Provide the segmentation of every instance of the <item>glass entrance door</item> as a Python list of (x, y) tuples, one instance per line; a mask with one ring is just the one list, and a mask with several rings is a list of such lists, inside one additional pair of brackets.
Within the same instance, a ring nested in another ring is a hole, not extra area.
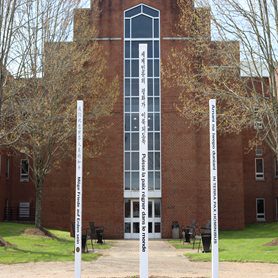
[[(125, 199), (125, 230), (124, 239), (139, 239), (139, 220), (140, 222), (139, 215), (139, 203), (138, 199)], [(148, 220), (149, 238), (161, 238), (161, 199), (149, 199), (148, 206), (148, 212), (149, 218)]]

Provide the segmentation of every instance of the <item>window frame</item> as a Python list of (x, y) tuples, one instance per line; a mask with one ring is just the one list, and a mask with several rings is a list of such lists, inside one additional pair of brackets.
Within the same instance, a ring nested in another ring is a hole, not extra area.
[[(20, 182), (29, 182), (29, 172), (30, 174), (29, 167), (30, 169), (29, 164), (29, 160), (27, 159), (21, 159), (20, 162)], [(27, 161), (27, 165), (28, 165), (27, 169), (27, 173), (23, 173), (22, 170), (23, 170), (22, 165), (23, 165), (23, 161)]]
[[(264, 181), (265, 179), (265, 178), (264, 171), (265, 173), (264, 166), (264, 158), (260, 157), (256, 157), (255, 160), (255, 177), (256, 181)], [(262, 172), (257, 172), (257, 161), (260, 160), (262, 161)]]
[[(265, 198), (256, 198), (256, 221), (258, 222), (262, 222), (266, 221), (265, 212)], [(263, 208), (264, 212), (262, 213), (258, 213), (258, 201), (260, 201), (263, 200)], [(262, 217), (257, 217), (259, 216), (264, 216)]]

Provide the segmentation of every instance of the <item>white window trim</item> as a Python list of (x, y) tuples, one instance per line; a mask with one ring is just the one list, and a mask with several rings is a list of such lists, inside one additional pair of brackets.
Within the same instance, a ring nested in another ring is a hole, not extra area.
[(256, 157), (262, 157), (263, 155), (263, 149), (261, 148), (256, 148), (256, 153), (255, 151)]
[(255, 119), (254, 122), (254, 129), (257, 130), (263, 129), (263, 121), (260, 119), (258, 117), (259, 108), (257, 107), (255, 107), (254, 110)]
[[(20, 182), (29, 182), (29, 160), (27, 159), (21, 159), (20, 162)], [(27, 174), (23, 174), (22, 171), (22, 163), (23, 161), (27, 161), (28, 165), (28, 169)]]
[[(255, 158), (255, 177), (256, 181), (263, 181), (265, 179), (264, 174), (264, 159), (260, 157), (261, 158)], [(262, 160), (262, 162), (263, 172), (257, 172), (257, 160)]]
[[(259, 222), (261, 222), (265, 221), (265, 198), (256, 198), (256, 220)], [(263, 200), (264, 208), (264, 213), (258, 213), (258, 208), (257, 204), (259, 200)], [(258, 218), (258, 216), (263, 216), (263, 218)]]
[(255, 130), (259, 130), (263, 129), (263, 122), (261, 121), (255, 121), (254, 124), (254, 128)]

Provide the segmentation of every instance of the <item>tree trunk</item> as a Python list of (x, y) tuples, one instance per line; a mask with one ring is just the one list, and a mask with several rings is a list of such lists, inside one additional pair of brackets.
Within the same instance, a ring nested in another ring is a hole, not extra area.
[(41, 228), (41, 214), (42, 196), (42, 191), (43, 183), (42, 179), (38, 178), (36, 180), (36, 199), (35, 216), (35, 227), (37, 228)]
[(3, 246), (4, 247), (11, 246), (11, 244), (10, 243), (6, 241), (0, 236), (0, 247)]

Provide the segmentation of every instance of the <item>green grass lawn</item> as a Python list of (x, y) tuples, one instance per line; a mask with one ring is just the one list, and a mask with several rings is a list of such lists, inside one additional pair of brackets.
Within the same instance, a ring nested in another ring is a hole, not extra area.
[[(0, 247), (0, 264), (8, 264), (29, 262), (48, 261), (70, 261), (74, 260), (74, 255), (73, 251), (74, 245), (74, 240), (68, 232), (56, 230), (48, 230), (58, 238), (58, 240), (42, 236), (23, 235), (25, 228), (33, 228), (33, 225), (0, 222), (0, 235), (7, 241), (13, 245), (12, 247)], [(90, 261), (96, 259), (100, 255), (96, 253), (91, 252), (82, 254), (82, 261)], [(94, 248), (110, 248), (110, 245), (106, 243), (102, 245), (94, 244)], [(90, 242), (88, 242), (89, 250), (91, 246)]]
[[(220, 231), (219, 238), (219, 260), (222, 261), (245, 262), (259, 262), (278, 263), (278, 245), (274, 246), (266, 246), (264, 245), (278, 238), (278, 223), (261, 223), (259, 224), (248, 225), (244, 230), (238, 231)], [(211, 257), (210, 253), (203, 253), (189, 252), (187, 251), (185, 255), (192, 261), (210, 261)], [(174, 246), (179, 249), (183, 248), (188, 249), (192, 249), (192, 245), (187, 245), (182, 243), (178, 240), (170, 240), (169, 242)]]

